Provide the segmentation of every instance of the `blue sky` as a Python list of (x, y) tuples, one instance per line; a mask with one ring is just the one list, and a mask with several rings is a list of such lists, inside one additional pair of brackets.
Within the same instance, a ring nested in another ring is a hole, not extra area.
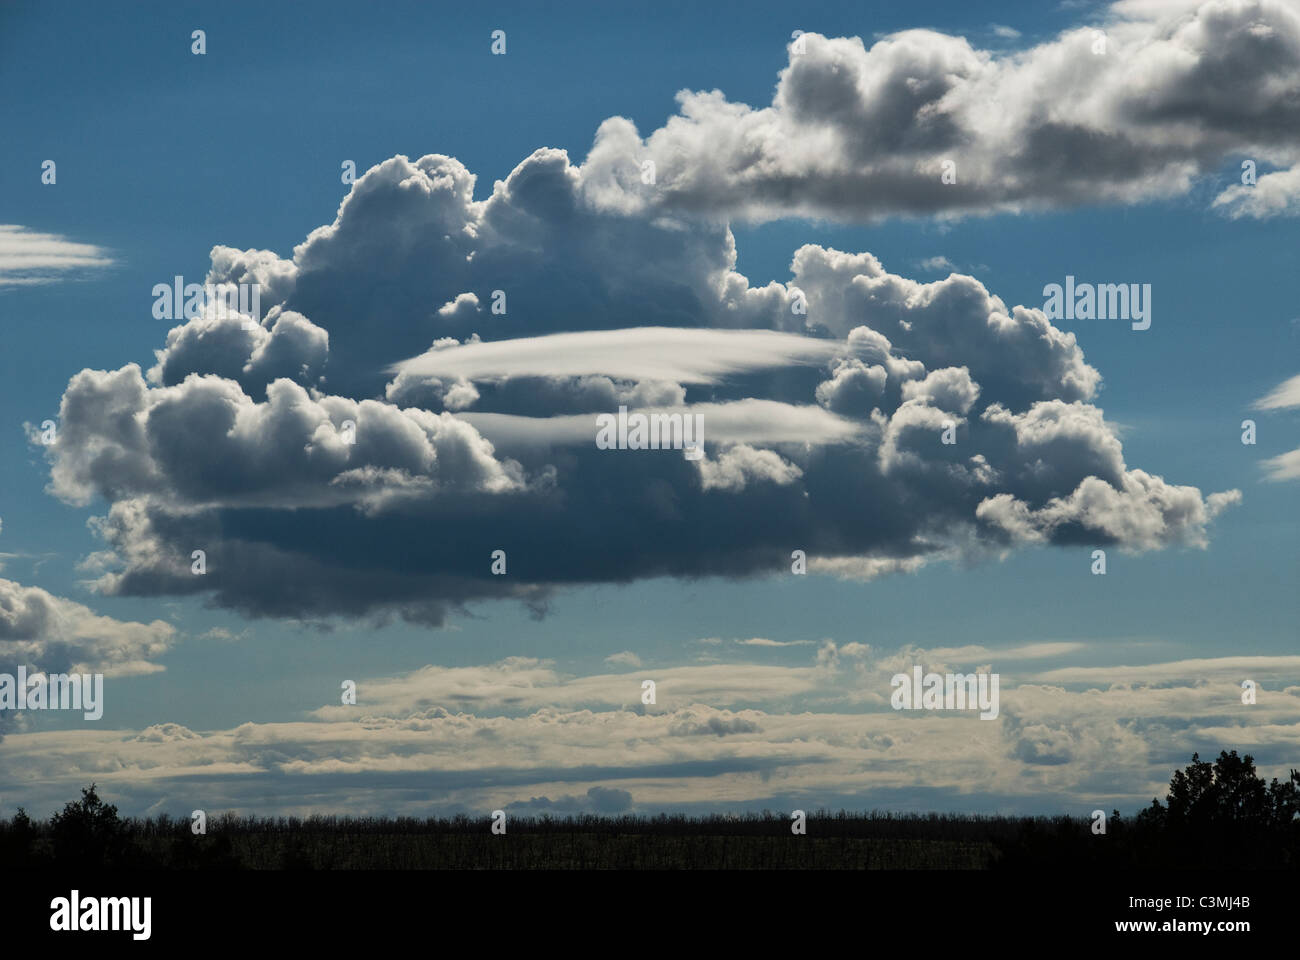
[[(729, 226), (749, 289), (792, 283), (791, 256), (803, 245), (875, 255), (890, 274), (929, 284), (967, 274), (1008, 306), (1042, 307), (1044, 284), (1078, 280), (1152, 284), (1153, 327), (1136, 333), (1125, 320), (1056, 321), (1102, 378), (1091, 402), (1123, 445), (1124, 464), (1204, 494), (1241, 491), (1212, 521), (1108, 546), (1107, 576), (1091, 575), (1091, 543), (1029, 543), (972, 552), (869, 580), (744, 569), (739, 577), (713, 576), (679, 555), (668, 577), (631, 565), (632, 554), (690, 549), (670, 525), (626, 542), (627, 573), (554, 588), (539, 620), (516, 598), (456, 596), (442, 626), (407, 622), (376, 600), (358, 618), (323, 608), (248, 617), (249, 605), (147, 578), (116, 592), (80, 563), (106, 545), (86, 525), (111, 507), (102, 481), (85, 504), (50, 493), (51, 461), (23, 427), (52, 417), (78, 371), (152, 366), (174, 323), (153, 318), (151, 287), (178, 274), (201, 281), (214, 246), (273, 251), (287, 261), (315, 228), (332, 223), (347, 192), (339, 164), (352, 159), (359, 174), (396, 156), (448, 155), (477, 177), (472, 200), (482, 201), (539, 147), (563, 149), (576, 170), (605, 120), (625, 116), (645, 139), (679, 113), (676, 92), (720, 90), (730, 104), (771, 105), (792, 29), (872, 44), (904, 29), (918, 46), (958, 36), (991, 61), (1012, 63), (1085, 27), (1101, 26), (1139, 62), (1148, 35), (1194, 45), (1168, 18), (1202, 18), (1231, 51), (1234, 25), (1186, 5), (1003, 5), (986, 19), (964, 4), (818, 4), (793, 11), (779, 4), (661, 4), (612, 12), (608, 6), (386, 4), (363, 18), (354, 5), (226, 4), (6, 5), (0, 15), (2, 222), (99, 248), (108, 264), (0, 286), (5, 345), (0, 364), (0, 577), (82, 606), (126, 629), (160, 620), (173, 626), (150, 671), (108, 666), (106, 717), (92, 727), (77, 714), (26, 715), (6, 730), (0, 802), (52, 806), (93, 776), (130, 811), (236, 805), (250, 812), (489, 809), (539, 798), (581, 808), (592, 786), (627, 791), (632, 809), (739, 809), (789, 803), (1037, 811), (1141, 804), (1191, 752), (1245, 746), (1272, 772), (1296, 762), (1297, 481), (1269, 479), (1264, 463), (1300, 446), (1295, 404), (1262, 411), (1252, 405), (1299, 372), (1295, 199), (1277, 216), (1234, 215), (1214, 201), (1237, 184), (1242, 157), (1258, 157), (1260, 174), (1286, 170), (1300, 147), (1280, 131), (1222, 122), (1205, 99), (1202, 140), (1188, 143), (1189, 182), (1162, 153), (1139, 182), (1102, 170), (1091, 202), (1055, 194), (995, 196), (962, 210), (876, 210), (879, 182), (852, 183), (843, 203), (816, 210), (762, 194), (698, 229), (704, 245)], [(553, 737), (536, 721), (534, 761), (476, 746), (545, 711), (592, 711), (618, 729), (638, 716), (640, 678), (668, 675), (658, 707), (666, 728), (717, 711), (755, 726), (680, 751), (647, 735), (642, 752), (576, 774), (588, 745)], [(980, 771), (955, 778), (932, 762), (969, 741), (969, 718), (926, 717), (924, 738), (884, 704), (894, 661), (1001, 670), (1010, 717), (979, 728)], [(470, 715), (488, 731), (478, 742), (438, 731), (439, 752), (427, 755), (376, 739), (371, 753), (289, 725), (351, 723), (333, 707), (345, 678), (361, 685), (360, 712), (401, 723), (434, 706)], [(398, 565), (416, 541), (435, 552), (440, 527), (412, 525), (403, 537), (363, 518), (354, 535)], [(494, 670), (538, 693), (538, 702), (464, 698), (455, 669)], [(1271, 27), (1284, 55), (1297, 20), (1292, 5), (1231, 8)], [(754, 687), (713, 687), (688, 673), (715, 663), (758, 668)], [(601, 216), (693, 221), (699, 212), (687, 192), (656, 211), (625, 206)], [(346, 247), (321, 254), (331, 271), (351, 263), (362, 287), (385, 267)], [(857, 714), (870, 714), (872, 747), (858, 762), (839, 753)], [(389, 700), (365, 702), (366, 681), (413, 676), (428, 682)], [(355, 315), (315, 316), (303, 305), (288, 303), (330, 332), (331, 363)], [(1112, 120), (1148, 149), (1166, 128), (1117, 111)], [(623, 326), (574, 315), (513, 336)], [(1091, 117), (1118, 98), (1073, 103), (1064, 91), (1050, 103), (1062, 116)], [(626, 675), (627, 695), (579, 695), (583, 679)], [(800, 717), (812, 713), (824, 750), (799, 763)], [(1063, 177), (1091, 177), (1105, 165), (1083, 152), (1067, 155)], [(616, 247), (605, 261), (564, 263), (574, 277), (621, 268)], [(1267, 694), (1254, 709), (1236, 703), (1238, 685), (1255, 674)], [(760, 527), (772, 518), (758, 497), (729, 522)], [(186, 759), (179, 747), (192, 734), (204, 743), (202, 765)], [(636, 233), (626, 243), (629, 278), (645, 258)], [(556, 265), (542, 264), (528, 295), (543, 297)], [(1004, 651), (1057, 642), (1070, 646), (1021, 658)], [(489, 54), (491, 30), (507, 30), (507, 55)], [(663, 157), (693, 163), (686, 139), (657, 156)], [(1258, 421), (1258, 444), (1240, 443), (1244, 418)], [(207, 54), (190, 54), (191, 30), (206, 30)], [(852, 57), (840, 48), (812, 45), (808, 57)], [(57, 184), (40, 183), (44, 159), (57, 161)], [(16, 625), (4, 639), (44, 649)], [(555, 554), (591, 552), (578, 534)], [(1193, 76), (1175, 84), (1199, 110)], [(1101, 759), (1140, 747), (1146, 752), (1097, 768)], [(1045, 707), (1055, 686), (1076, 706)], [(86, 759), (119, 751), (118, 768)], [(487, 316), (472, 331), (495, 338)], [(240, 737), (267, 745), (252, 757)], [(735, 644), (754, 637), (790, 646)], [(1275, 73), (1295, 81), (1295, 60)]]

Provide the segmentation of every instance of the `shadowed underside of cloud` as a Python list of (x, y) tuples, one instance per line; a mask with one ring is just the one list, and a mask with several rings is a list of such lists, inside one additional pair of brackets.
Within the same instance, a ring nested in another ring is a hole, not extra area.
[[(790, 282), (754, 286), (738, 270), (733, 233), (694, 192), (707, 180), (724, 206), (735, 176), (760, 207), (781, 195), (870, 215), (870, 197), (906, 197), (876, 181), (869, 158), (964, 145), (977, 157), (994, 148), (969, 133), (963, 113), (995, 92), (1008, 100), (1005, 136), (1041, 153), (1057, 137), (1056, 171), (1126, 170), (1137, 143), (1140, 176), (1086, 188), (1125, 201), (1170, 170), (1143, 160), (1170, 125), (1220, 147), (1285, 129), (1293, 110), (1293, 13), (1270, 2), (1209, 4), (1193, 16), (1114, 25), (1107, 59), (1077, 101), (1079, 123), (1120, 123), (1112, 166), (1083, 149), (1099, 138), (1067, 128), (1040, 104), (1039, 75), (1066, 85), (1082, 82), (1074, 35), (1003, 62), (970, 52), (964, 42), (921, 31), (873, 46), (811, 37), (783, 75), (775, 106), (756, 113), (708, 96), (646, 143), (665, 152), (653, 203), (611, 200), (612, 134), (607, 124), (583, 167), (556, 149), (536, 150), (483, 200), (474, 200), (475, 176), (450, 156), (392, 157), (358, 178), (331, 223), (314, 230), (287, 260), (270, 251), (214, 247), (208, 282), (260, 283), (265, 316), (248, 323), (211, 305), (168, 333), (152, 364), (76, 373), (63, 395), (57, 441), (48, 447), (52, 493), (72, 504), (108, 503), (95, 525), (107, 546), (87, 560), (103, 592), (138, 595), (199, 594), (255, 617), (397, 616), (433, 625), (468, 600), (514, 596), (542, 613), (551, 586), (663, 576), (751, 576), (789, 572), (792, 551), (804, 550), (811, 570), (862, 578), (915, 570), (934, 559), (994, 557), (1025, 543), (1140, 549), (1206, 545), (1208, 521), (1241, 495), (1175, 484), (1126, 463), (1117, 433), (1094, 402), (1101, 380), (1076, 341), (1035, 307), (1009, 306), (970, 275), (922, 282), (889, 272), (875, 256), (804, 245), (793, 253)], [(701, 417), (704, 457), (687, 461), (678, 450), (598, 449), (595, 416), (619, 409)], [(1206, 75), (1241, 65), (1248, 122), (1238, 122)], [(823, 150), (781, 126), (792, 122), (835, 134)], [(761, 113), (769, 134), (705, 131), (707, 124), (750, 124)], [(796, 151), (730, 171), (735, 156), (763, 157), (764, 144)], [(801, 179), (770, 190), (761, 175), (796, 168)], [(855, 128), (877, 130), (881, 143), (846, 139)], [(492, 573), (493, 551), (506, 550), (506, 575)], [(193, 551), (206, 552), (206, 573), (193, 573)]]

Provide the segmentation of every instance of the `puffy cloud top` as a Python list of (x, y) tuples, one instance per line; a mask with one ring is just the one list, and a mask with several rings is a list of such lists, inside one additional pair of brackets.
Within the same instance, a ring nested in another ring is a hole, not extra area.
[[(720, 90), (679, 92), (680, 113), (643, 139), (628, 120), (614, 117), (602, 125), (583, 170), (586, 190), (596, 204), (625, 211), (706, 211), (720, 218), (773, 219), (791, 215), (840, 219), (876, 218), (893, 215), (966, 214), (1108, 202), (1134, 202), (1185, 193), (1195, 177), (1214, 172), (1230, 159), (1245, 157), (1280, 167), (1251, 186), (1230, 186), (1215, 202), (1233, 217), (1300, 213), (1300, 10), (1286, 0), (1179, 0), (1169, 3), (1118, 3), (1094, 27), (1072, 29), (1039, 46), (1004, 54), (973, 48), (967, 40), (928, 30), (909, 30), (884, 37), (868, 47), (859, 39), (806, 34), (793, 43), (771, 105), (759, 108), (729, 101)], [(641, 183), (642, 164), (655, 163), (655, 185)]]

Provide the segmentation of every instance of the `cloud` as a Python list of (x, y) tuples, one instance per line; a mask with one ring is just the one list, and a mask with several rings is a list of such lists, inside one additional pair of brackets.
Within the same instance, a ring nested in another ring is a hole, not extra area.
[[(863, 425), (810, 404), (800, 406), (762, 399), (745, 399), (721, 404), (699, 404), (669, 407), (645, 406), (633, 411), (649, 416), (690, 416), (702, 418), (706, 441), (727, 444), (829, 444), (851, 440), (866, 429)], [(544, 418), (485, 412), (465, 411), (458, 418), (474, 427), (495, 446), (507, 451), (517, 451), (521, 448), (564, 446), (592, 446), (598, 431), (597, 419), (589, 414)]]
[[(155, 673), (166, 669), (156, 661), (171, 649), (177, 639), (176, 627), (159, 619), (148, 623), (123, 621), (99, 614), (80, 603), (54, 595), (37, 586), (27, 586), (10, 579), (0, 578), (0, 673), (15, 675), (21, 666), (31, 674), (100, 673), (113, 678)], [(9, 731), (29, 724), (30, 714), (5, 709), (0, 712), (0, 742)]]
[(1258, 177), (1254, 185), (1234, 185), (1226, 189), (1215, 198), (1212, 206), (1223, 209), (1231, 219), (1251, 218), (1256, 219), (1267, 219), (1277, 216), (1300, 216), (1300, 166), (1268, 173)]
[[(1300, 406), (1300, 374), (1286, 380), (1253, 404), (1254, 409), (1267, 410), (1290, 409)], [(1272, 482), (1277, 482), (1300, 479), (1300, 448), (1263, 460), (1261, 466), (1265, 472), (1265, 479)]]
[(590, 787), (584, 796), (564, 795), (553, 800), (546, 796), (532, 797), (526, 801), (514, 801), (506, 805), (506, 810), (526, 814), (534, 814), (540, 812), (556, 812), (564, 814), (583, 812), (608, 815), (628, 812), (633, 806), (632, 793), (618, 788)]
[(1300, 448), (1264, 460), (1261, 465), (1265, 471), (1266, 475), (1265, 479), (1273, 482), (1300, 479)]
[[(309, 813), (328, 794), (354, 811), (414, 815), (505, 809), (564, 812), (777, 809), (820, 804), (851, 807), (1046, 810), (1137, 809), (1164, 792), (1171, 772), (1208, 743), (1252, 752), (1264, 776), (1285, 775), (1300, 744), (1295, 718), (1300, 707), (1300, 658), (1237, 656), (1127, 668), (1097, 662), (1016, 678), (1003, 669), (998, 720), (979, 720), (975, 712), (900, 713), (889, 708), (890, 676), (898, 664), (970, 664), (989, 653), (995, 670), (1014, 649), (1032, 660), (1096, 652), (1063, 647), (904, 649), (878, 655), (859, 644), (822, 645), (812, 666), (770, 670), (742, 662), (666, 669), (657, 706), (644, 709), (634, 696), (622, 707), (616, 688), (640, 692), (636, 675), (564, 677), (540, 661), (518, 658), (474, 667), (427, 667), (402, 677), (359, 681), (357, 707), (323, 707), (309, 720), (242, 724), (228, 729), (198, 730), (167, 721), (139, 730), (86, 729), (15, 733), (0, 743), (4, 769), (49, 771), (40, 777), (15, 778), (6, 798), (33, 811), (56, 809), (91, 778), (127, 815), (158, 806), (160, 797), (203, 797), (205, 807), (274, 816)], [(728, 682), (734, 697), (710, 706), (695, 693)], [(1239, 683), (1247, 677), (1260, 681), (1257, 704), (1242, 705)], [(192, 801), (182, 798), (162, 807), (188, 813)]]
[[(358, 703), (368, 714), (394, 716), (437, 707), (456, 710), (499, 711), (514, 715), (549, 707), (564, 709), (600, 708), (641, 709), (643, 672), (574, 676), (558, 672), (551, 661), (527, 657), (511, 657), (493, 664), (464, 667), (427, 666), (397, 677), (376, 678), (358, 683)], [(648, 677), (656, 682), (657, 703), (670, 706), (650, 707), (650, 712), (705, 703), (723, 707), (739, 703), (779, 703), (815, 690), (824, 679), (816, 666), (793, 667), (756, 664), (712, 664), (656, 668)], [(314, 710), (312, 716), (325, 721), (349, 718), (352, 707), (330, 705)]]
[(647, 327), (634, 329), (580, 332), (464, 345), (435, 350), (396, 365), (399, 385), (403, 378), (438, 377), (478, 380), (518, 376), (573, 377), (599, 374), (623, 380), (674, 381), (685, 384), (714, 384), (724, 377), (757, 369), (828, 359), (838, 350), (832, 342), (765, 330), (713, 330)]
[[(784, 576), (794, 549), (805, 551), (811, 571), (858, 578), (913, 572), (928, 563), (995, 559), (1024, 544), (1205, 547), (1211, 520), (1241, 495), (1175, 484), (1126, 462), (1117, 430), (1094, 402), (1102, 380), (1075, 338), (1032, 306), (1009, 305), (973, 277), (954, 273), (927, 284), (892, 272), (875, 256), (806, 244), (793, 252), (788, 280), (755, 287), (737, 268), (736, 242), (727, 224), (681, 211), (600, 203), (600, 165), (541, 148), (475, 201), (475, 176), (451, 156), (391, 157), (360, 176), (330, 222), (312, 231), (287, 259), (269, 251), (214, 246), (207, 281), (259, 283), (265, 315), (253, 325), (206, 308), (170, 330), (151, 363), (76, 372), (62, 394), (57, 442), (41, 448), (50, 465), (49, 491), (71, 505), (107, 504), (91, 524), (105, 545), (86, 561), (96, 590), (115, 596), (197, 595), (249, 616), (312, 620), (398, 617), (433, 626), (473, 601), (511, 597), (543, 616), (550, 591), (575, 583), (628, 583), (649, 577)], [(782, 103), (808, 84), (838, 90), (830, 63), (911, 109), (950, 83), (934, 71), (970, 60), (962, 42), (923, 32), (897, 37), (868, 51), (814, 39), (783, 81)], [(701, 419), (704, 454), (693, 461), (672, 450), (605, 450), (595, 447), (596, 416), (621, 407)], [(900, 105), (868, 109), (888, 137)], [(196, 549), (207, 557), (201, 576), (191, 566)], [(1069, 65), (1073, 40), (1057, 51)], [(725, 137), (709, 153), (727, 156)]]
[(758, 715), (756, 711), (743, 711), (739, 713), (702, 707), (696, 707), (677, 712), (668, 730), (670, 736), (688, 737), (693, 736), (713, 736), (724, 737), (730, 734), (744, 734), (761, 732), (761, 727), (754, 717)]
[[(790, 216), (853, 220), (902, 215), (957, 215), (1115, 203), (1127, 204), (1187, 194), (1197, 179), (1215, 174), (1232, 158), (1250, 156), (1283, 167), (1251, 188), (1229, 187), (1218, 201), (1236, 217), (1295, 213), (1300, 136), (1300, 11), (1283, 0), (1183, 0), (1167, 4), (1116, 3), (1093, 27), (1072, 28), (1037, 46), (1006, 53), (977, 49), (963, 38), (921, 29), (889, 34), (868, 47), (861, 39), (805, 34), (780, 73), (772, 103), (757, 107), (730, 101), (721, 90), (679, 92), (679, 113), (645, 138), (621, 116), (604, 121), (583, 167), (584, 186), (593, 203), (629, 212), (709, 214), (723, 219), (766, 220)], [(641, 184), (642, 163), (655, 163), (655, 184)]]
[(79, 272), (88, 268), (109, 266), (114, 262), (108, 252), (97, 246), (71, 241), (61, 235), (36, 232), (22, 225), (0, 224), (0, 287), (48, 283), (67, 275), (77, 276)]
[(1300, 407), (1300, 375), (1296, 375), (1283, 382), (1263, 397), (1253, 403), (1254, 409), (1269, 410)]
[(1103, 682), (1111, 684), (1142, 683), (1157, 683), (1175, 680), (1254, 678), (1258, 679), (1291, 678), (1300, 673), (1300, 656), (1234, 656), (1226, 657), (1190, 659), (1137, 666), (1111, 665), (1100, 667), (1067, 667), (1041, 672), (1034, 678), (1047, 683), (1076, 683)]
[(161, 620), (145, 623), (122, 621), (97, 614), (86, 606), (51, 594), (40, 587), (23, 585), (0, 577), (0, 671), (11, 672), (19, 665), (45, 672), (98, 672), (116, 676), (125, 676), (156, 672), (165, 669), (154, 661), (172, 647), (176, 637), (175, 627)]
[(621, 666), (640, 667), (642, 664), (640, 657), (635, 653), (631, 651), (622, 651), (608, 656), (604, 658), (604, 662), (612, 666)]

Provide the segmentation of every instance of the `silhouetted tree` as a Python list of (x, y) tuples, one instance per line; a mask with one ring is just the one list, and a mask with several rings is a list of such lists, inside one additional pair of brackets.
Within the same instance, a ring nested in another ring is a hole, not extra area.
[(36, 836), (36, 830), (30, 818), (23, 807), (19, 807), (16, 814), (0, 835), (0, 858), (6, 867), (21, 868), (29, 866), (34, 862), (35, 856), (33, 846)]
[(50, 823), (55, 858), (58, 863), (88, 867), (123, 865), (126, 849), (124, 826), (114, 805), (104, 803), (97, 795), (96, 786), (93, 782), (88, 788), (82, 789), (82, 800), (67, 803), (63, 811), (52, 816)]
[(1271, 781), (1268, 792), (1275, 826), (1288, 826), (1294, 830), (1300, 829), (1300, 822), (1296, 821), (1300, 814), (1300, 770), (1291, 769), (1289, 781), (1281, 783), (1275, 778)]
[(1276, 778), (1268, 785), (1258, 776), (1251, 755), (1239, 756), (1235, 750), (1222, 752), (1213, 764), (1194, 754), (1190, 766), (1173, 774), (1165, 806), (1157, 799), (1137, 816), (1137, 825), (1145, 830), (1148, 853), (1162, 860), (1190, 865), (1291, 866), (1300, 858), (1300, 825), (1295, 818), (1300, 811), (1300, 772), (1292, 770), (1290, 780), (1281, 784)]
[(1113, 809), (1102, 835), (1089, 816), (1021, 817), (812, 811), (808, 818), (811, 843), (789, 836), (789, 814), (658, 815), (517, 817), (510, 822), (515, 841), (503, 845), (490, 835), (487, 818), (430, 819), (367, 817), (259, 818), (229, 814), (208, 821), (213, 835), (194, 836), (186, 818), (119, 819), (117, 809), (98, 798), (95, 783), (48, 821), (33, 822), (21, 808), (11, 821), (0, 820), (0, 867), (118, 868), (320, 870), (382, 868), (616, 869), (767, 868), (991, 868), (1007, 870), (1118, 870), (1149, 867), (1300, 867), (1300, 770), (1265, 785), (1251, 758), (1231, 751), (1211, 763), (1194, 754), (1190, 765), (1173, 773), (1166, 798), (1129, 819)]
[(1200, 760), (1198, 752), (1193, 754), (1192, 762), (1186, 769), (1174, 772), (1166, 799), (1167, 807), (1163, 807), (1157, 798), (1141, 816), (1148, 822), (1175, 828), (1236, 825), (1255, 826), (1286, 825), (1292, 823), (1300, 807), (1300, 772), (1293, 770), (1289, 781), (1281, 785), (1275, 778), (1269, 786), (1257, 775), (1252, 755), (1241, 757), (1234, 751), (1222, 752), (1214, 764)]

